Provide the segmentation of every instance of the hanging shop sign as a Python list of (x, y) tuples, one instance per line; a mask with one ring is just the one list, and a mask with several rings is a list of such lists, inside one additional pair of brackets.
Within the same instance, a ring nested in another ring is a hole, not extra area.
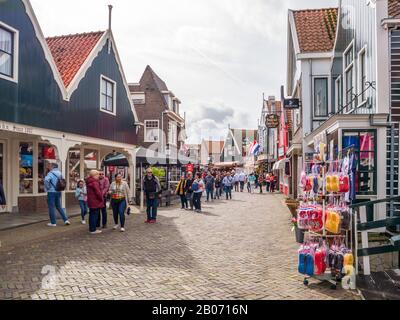
[(194, 165), (192, 164), (188, 164), (187, 167), (187, 172), (189, 172), (193, 173), (194, 171)]
[(266, 116), (266, 127), (269, 128), (277, 128), (279, 125), (279, 119), (278, 115), (272, 114)]
[(298, 99), (285, 99), (284, 102), (284, 108), (287, 109), (299, 109), (300, 107), (300, 100)]
[(279, 157), (283, 157), (285, 154), (285, 148), (284, 147), (280, 147), (278, 150), (278, 155)]

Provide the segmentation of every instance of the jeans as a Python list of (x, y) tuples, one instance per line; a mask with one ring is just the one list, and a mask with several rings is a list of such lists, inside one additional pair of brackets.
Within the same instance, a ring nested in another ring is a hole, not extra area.
[(232, 187), (230, 186), (231, 187), (226, 186), (225, 189), (226, 196), (226, 200), (232, 199)]
[(208, 202), (210, 198), (210, 194), (211, 196), (211, 200), (215, 199), (214, 198), (214, 190), (212, 189), (206, 189), (207, 198), (207, 202)]
[(244, 191), (244, 187), (245, 183), (244, 181), (240, 181), (240, 192), (243, 192)]
[(158, 200), (159, 199), (147, 199), (147, 216), (149, 221), (152, 220), (156, 220), (157, 218)]
[(79, 200), (79, 203), (81, 211), (81, 215), (82, 221), (84, 221), (88, 211), (87, 204), (85, 201), (81, 200)]
[(90, 209), (89, 212), (89, 231), (91, 232), (95, 232), (97, 228), (97, 224), (101, 208), (97, 209)]
[(61, 206), (61, 192), (49, 192), (47, 198), (49, 213), (50, 220), (52, 224), (56, 224), (57, 223), (56, 210), (58, 211), (62, 218), (64, 222), (68, 221), (68, 218), (65, 212)]
[(182, 209), (188, 208), (188, 201), (185, 195), (180, 195), (181, 202), (182, 206)]
[(189, 203), (190, 207), (190, 208), (192, 211), (194, 207), (193, 198), (193, 192), (189, 193), (188, 192), (186, 197)]
[(118, 216), (120, 219), (121, 228), (124, 228), (125, 224), (125, 212), (127, 208), (127, 202), (126, 200), (120, 201), (116, 201), (112, 200), (111, 205), (112, 203), (113, 214), (115, 225), (118, 225)]
[(193, 195), (193, 199), (194, 209), (197, 210), (201, 211), (201, 202), (202, 192), (197, 192), (199, 193), (194, 193)]
[(107, 211), (106, 202), (106, 198), (104, 198), (104, 207), (100, 210), (97, 224), (98, 229), (100, 227), (100, 223), (102, 222), (102, 226), (105, 227), (107, 226), (107, 215), (108, 215)]
[(249, 193), (253, 192), (251, 190), (251, 185), (249, 181), (247, 184), (247, 188), (248, 192)]
[(221, 193), (221, 187), (217, 187), (216, 190), (215, 195), (215, 199), (218, 199), (216, 198), (220, 199)]
[(264, 193), (263, 192), (263, 185), (261, 183), (259, 184), (260, 194)]

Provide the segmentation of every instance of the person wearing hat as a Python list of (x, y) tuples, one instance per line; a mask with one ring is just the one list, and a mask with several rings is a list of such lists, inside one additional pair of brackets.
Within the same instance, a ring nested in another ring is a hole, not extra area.
[(160, 183), (157, 177), (155, 177), (151, 168), (146, 170), (146, 175), (142, 182), (142, 188), (144, 192), (146, 197), (147, 215), (147, 219), (144, 223), (154, 224), (157, 220), (157, 210), (159, 203), (158, 198), (162, 190)]

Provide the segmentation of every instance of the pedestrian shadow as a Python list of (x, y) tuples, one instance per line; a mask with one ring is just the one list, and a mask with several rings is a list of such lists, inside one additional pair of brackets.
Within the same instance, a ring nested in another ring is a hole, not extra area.
[[(203, 211), (199, 214), (201, 215), (208, 216), (219, 217), (221, 216), (207, 211)], [(206, 208), (209, 209), (211, 208)]]
[[(111, 228), (107, 229), (100, 235), (90, 235), (87, 230), (75, 230), (43, 240), (38, 240), (18, 245), (10, 252), (5, 252), (0, 255), (0, 263), (2, 267), (0, 271), (0, 298), (12, 298), (14, 294), (26, 294), (28, 298), (42, 288), (42, 280), (52, 269), (59, 278), (60, 287), (70, 286), (94, 286), (99, 284), (99, 279), (123, 279), (127, 282), (139, 279), (144, 270), (150, 270), (156, 268), (191, 270), (199, 266), (175, 222), (175, 218), (160, 215), (157, 224), (151, 225), (143, 223), (147, 217), (143, 214), (134, 214), (127, 218), (126, 232), (115, 231)], [(45, 290), (46, 293), (59, 292), (61, 288), (57, 286), (57, 290)], [(23, 278), (27, 281), (21, 282), (19, 278)], [(18, 288), (14, 285), (18, 283)]]

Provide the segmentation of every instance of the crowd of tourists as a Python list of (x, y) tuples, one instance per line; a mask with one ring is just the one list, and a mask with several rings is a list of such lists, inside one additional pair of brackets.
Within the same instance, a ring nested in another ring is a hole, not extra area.
[[(202, 199), (205, 195), (205, 202), (211, 202), (222, 199), (231, 200), (233, 192), (244, 193), (246, 188), (249, 194), (268, 192), (275, 192), (278, 178), (272, 173), (256, 173), (246, 174), (242, 171), (211, 170), (194, 173), (189, 172), (181, 176), (174, 193), (180, 197), (182, 211), (186, 210), (202, 213)], [(108, 209), (112, 209), (114, 224), (113, 229), (125, 232), (126, 215), (130, 215), (130, 191), (128, 183), (123, 180), (123, 176), (119, 173), (114, 176), (114, 180), (111, 184), (109, 179), (102, 170), (91, 170), (85, 180), (80, 180), (75, 191), (75, 196), (80, 206), (82, 224), (86, 225), (86, 218), (88, 214), (89, 230), (90, 234), (99, 234), (108, 227)], [(58, 212), (66, 226), (71, 224), (61, 204), (61, 196), (66, 187), (66, 183), (58, 166), (54, 162), (48, 169), (48, 173), (45, 178), (45, 188), (47, 196), (50, 221), (48, 227), (57, 227), (56, 212)], [(157, 213), (161, 197), (162, 189), (159, 179), (153, 174), (153, 170), (148, 168), (142, 182), (141, 187), (146, 200), (147, 214), (146, 224), (157, 224)], [(3, 190), (0, 184), (0, 206), (5, 206), (5, 198)]]

